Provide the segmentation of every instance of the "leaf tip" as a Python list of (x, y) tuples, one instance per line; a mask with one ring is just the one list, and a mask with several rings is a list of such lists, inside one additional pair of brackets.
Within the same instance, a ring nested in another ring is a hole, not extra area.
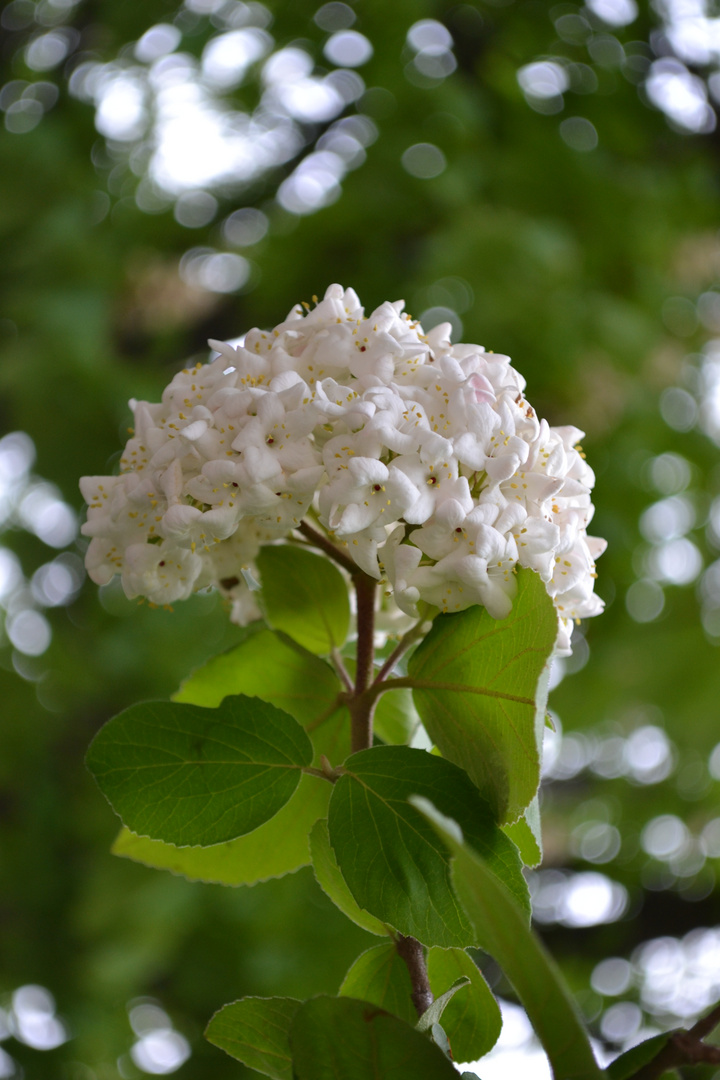
[(441, 831), (447, 833), (458, 845), (464, 842), (463, 833), (459, 824), (453, 819), (441, 813), (430, 800), (422, 796), (410, 796), (409, 801), (416, 809)]

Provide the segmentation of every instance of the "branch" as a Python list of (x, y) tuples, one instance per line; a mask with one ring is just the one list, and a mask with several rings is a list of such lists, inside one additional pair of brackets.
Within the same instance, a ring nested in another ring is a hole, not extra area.
[(655, 1057), (630, 1078), (630, 1080), (658, 1080), (665, 1072), (683, 1065), (720, 1064), (720, 1047), (706, 1044), (702, 1041), (705, 1036), (711, 1033), (720, 1021), (720, 1003), (718, 1003), (706, 1017), (702, 1018), (688, 1031), (679, 1031), (670, 1036), (668, 1041)]
[(423, 947), (415, 938), (398, 935), (395, 942), (395, 947), (398, 954), (405, 963), (409, 973), (412, 985), (411, 997), (419, 1018), (432, 1005), (434, 998), (429, 982)]
[(400, 640), (398, 644), (383, 664), (375, 678), (373, 686), (383, 682), (387, 675), (391, 673), (400, 658), (417, 639), (422, 636), (422, 628), (424, 623), (421, 618), (417, 623), (406, 632)]
[(374, 667), (374, 614), (376, 581), (356, 569), (353, 579), (357, 598), (357, 622), (356, 673), (354, 692), (348, 700), (348, 705), (351, 716), (351, 749), (353, 753), (372, 746), (372, 717), (374, 709), (375, 698), (366, 694), (370, 684)]
[(296, 530), (301, 533), (315, 546), (319, 548), (333, 560), (347, 571), (354, 577), (360, 572), (358, 567), (350, 557), (346, 555), (324, 535), (303, 520)]
[(348, 693), (352, 693), (354, 688), (352, 680), (343, 661), (342, 657), (337, 649), (333, 648), (331, 655), (331, 660), (339, 677)]

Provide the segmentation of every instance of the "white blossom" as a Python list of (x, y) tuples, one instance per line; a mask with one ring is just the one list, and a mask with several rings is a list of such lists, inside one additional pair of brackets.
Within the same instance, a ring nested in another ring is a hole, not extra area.
[(212, 584), (228, 598), (237, 622), (259, 617), (252, 584), (258, 576), (253, 564), (261, 545), (293, 538), (304, 519), (320, 530), (364, 572), (382, 582), (383, 611), (395, 604), (403, 620), (418, 618), (420, 601), (450, 613), (483, 604), (493, 618), (503, 619), (512, 608), (518, 565), (539, 573), (559, 615), (558, 652), (567, 654), (573, 621), (599, 613), (603, 605), (594, 593), (595, 563), (606, 543), (586, 534), (593, 512), (591, 497), (594, 477), (578, 444), (584, 433), (571, 426), (553, 428), (537, 416), (525, 398), (525, 381), (507, 358), (474, 344), (451, 344), (447, 323), (426, 334), (398, 302), (386, 302), (366, 317), (355, 292), (333, 284), (319, 304), (296, 306), (274, 330), (250, 330), (239, 347), (212, 340), (215, 358), (177, 373), (157, 404), (132, 401), (135, 427), (122, 458), (120, 476), (84, 478), (80, 486), (87, 502), (88, 572), (101, 585), (118, 573), (127, 594), (166, 604)]

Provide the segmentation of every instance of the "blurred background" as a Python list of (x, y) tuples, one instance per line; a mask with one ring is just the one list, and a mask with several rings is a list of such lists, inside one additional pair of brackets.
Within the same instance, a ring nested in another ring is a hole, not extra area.
[[(109, 855), (118, 823), (83, 767), (86, 744), (105, 719), (136, 699), (168, 696), (190, 669), (238, 639), (215, 595), (196, 596), (170, 614), (129, 603), (115, 584), (99, 589), (84, 579), (79, 475), (112, 472), (127, 435), (130, 396), (154, 400), (186, 358), (207, 356), (205, 341), (279, 323), (292, 305), (338, 282), (356, 289), (367, 308), (402, 297), (426, 328), (450, 320), (454, 337), (511, 354), (540, 416), (586, 430), (585, 451), (597, 474), (595, 532), (609, 539), (597, 586), (607, 613), (577, 629), (574, 656), (555, 664), (543, 794), (546, 861), (531, 877), (537, 927), (563, 965), (601, 1049), (608, 1057), (649, 1033), (692, 1021), (720, 996), (720, 279), (719, 201), (720, 20), (708, 0), (545, 2), (526, 0), (345, 2), (202, 0), (11, 0), (1, 12), (0, 235), (0, 605), (0, 1079), (119, 1080), (176, 1072), (184, 1080), (251, 1075), (201, 1038), (213, 1010), (242, 995), (334, 993), (355, 955), (372, 941), (326, 902), (308, 871), (242, 891), (192, 883)], [(507, 1020), (500, 1048), (481, 1068), (483, 1078), (549, 1075), (509, 988), (492, 962), (483, 968), (504, 1000)]]

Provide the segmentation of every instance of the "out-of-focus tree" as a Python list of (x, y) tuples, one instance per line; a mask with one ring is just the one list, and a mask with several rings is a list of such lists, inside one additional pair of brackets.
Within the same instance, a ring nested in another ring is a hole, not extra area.
[[(719, 994), (716, 867), (720, 854), (718, 678), (720, 631), (720, 270), (713, 19), (671, 3), (639, 12), (633, 0), (546, 5), (529, 2), (264, 3), (215, 0), (111, 4), (85, 0), (14, 0), (2, 10), (0, 224), (2, 239), (0, 510), (3, 532), (0, 554), (3, 838), (0, 990), (6, 993), (0, 1075), (98, 1080), (175, 1070), (189, 1077), (242, 1075), (241, 1068), (201, 1041), (201, 1027), (216, 1006), (242, 994), (334, 992), (363, 936), (350, 937), (307, 871), (242, 892), (192, 884), (106, 854), (117, 824), (81, 763), (89, 737), (110, 714), (137, 698), (168, 696), (188, 669), (239, 639), (216, 595), (198, 596), (172, 613), (135, 606), (112, 584), (98, 591), (84, 585), (77, 477), (112, 470), (129, 421), (128, 398), (155, 398), (185, 357), (205, 355), (205, 341), (276, 323), (293, 304), (337, 281), (354, 287), (368, 307), (400, 295), (427, 327), (449, 319), (456, 340), (475, 340), (518, 361), (541, 416), (585, 426), (587, 454), (598, 474), (596, 531), (610, 540), (597, 585), (608, 611), (590, 627), (579, 626), (573, 659), (556, 663), (544, 796), (546, 858), (532, 879), (536, 920), (563, 961), (598, 1037), (616, 1051), (643, 1031), (693, 1019)], [(299, 917), (314, 935), (297, 939)]]

